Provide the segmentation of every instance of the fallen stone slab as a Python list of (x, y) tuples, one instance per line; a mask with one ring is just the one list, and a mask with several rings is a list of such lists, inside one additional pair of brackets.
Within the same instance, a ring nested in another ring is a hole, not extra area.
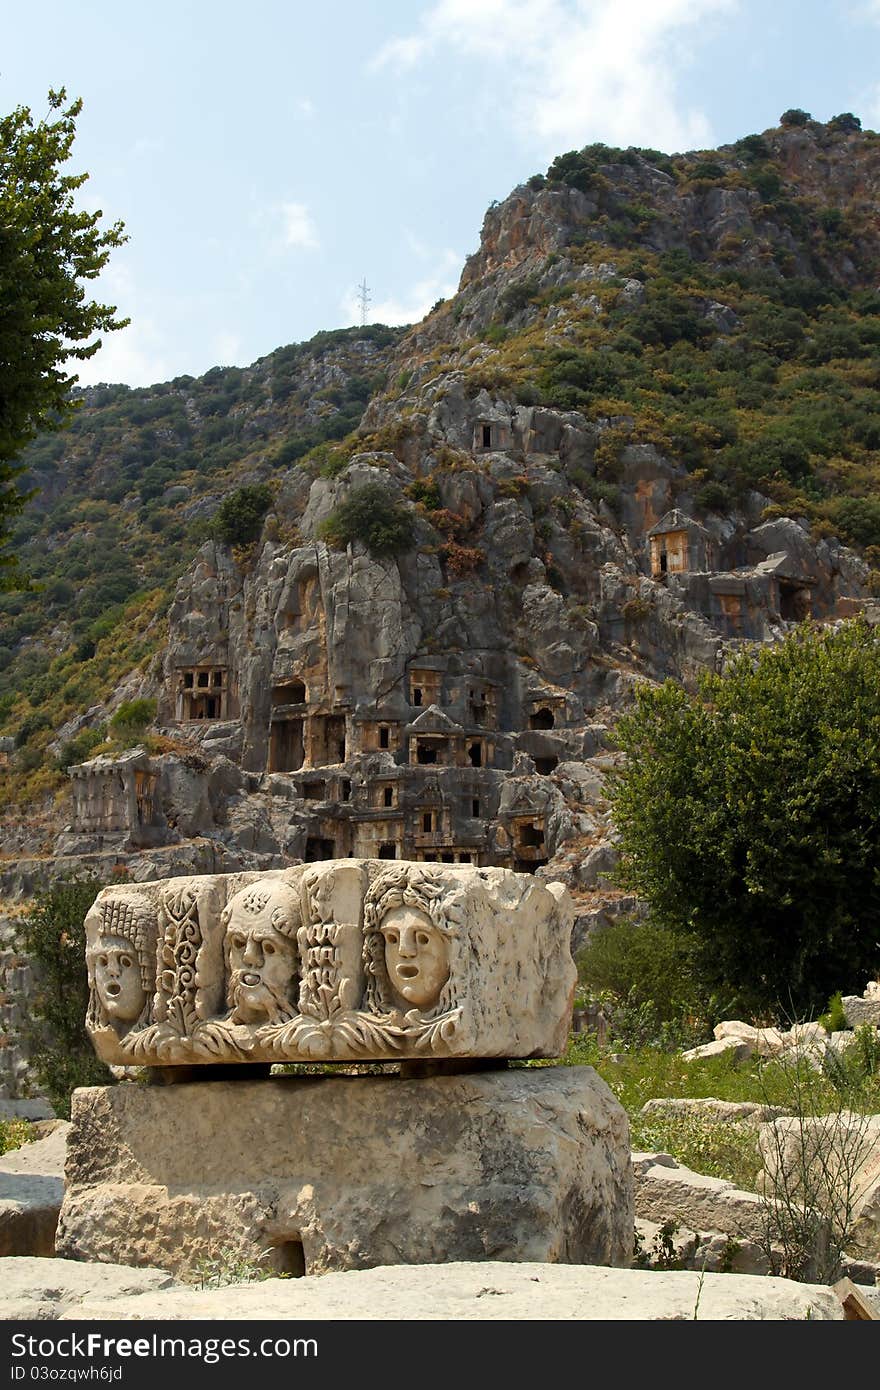
[(785, 1049), (784, 1035), (776, 1028), (759, 1028), (738, 1020), (729, 1020), (719, 1024), (713, 1029), (714, 1039), (719, 1040), (734, 1038), (749, 1045), (752, 1053), (764, 1057), (776, 1056)]
[(164, 1270), (138, 1269), (116, 1264), (91, 1264), (40, 1257), (7, 1257), (0, 1259), (0, 1317), (4, 1320), (52, 1320), (60, 1318), (66, 1309), (78, 1310), (84, 1300), (104, 1301), (138, 1295), (174, 1286), (173, 1278)]
[(191, 1277), (207, 1261), (246, 1262), (280, 1272), (307, 1274), (377, 1265), (439, 1263), (463, 1259), (628, 1264), (632, 1253), (633, 1212), (628, 1119), (620, 1103), (591, 1067), (485, 1070), (408, 1080), (398, 1076), (282, 1077), (258, 1081), (208, 1081), (159, 1087), (136, 1085), (84, 1088), (74, 1092), (66, 1187), (57, 1235), (56, 1252), (63, 1257), (154, 1266)]
[(0, 1156), (0, 1256), (53, 1256), (55, 1233), (63, 1196), (67, 1137), (70, 1127), (69, 1122), (57, 1122), (48, 1136), (23, 1145)]
[(844, 1320), (841, 1304), (829, 1288), (776, 1278), (688, 1271), (657, 1271), (539, 1263), (477, 1262), (385, 1267), (292, 1279), (275, 1279), (202, 1290), (174, 1283), (164, 1271), (79, 1263), (65, 1260), (5, 1259), (0, 1262), (0, 1318), (5, 1319), (109, 1320), (178, 1322), (196, 1319), (224, 1321), (259, 1320), (585, 1320)]
[(880, 997), (872, 996), (868, 998), (856, 996), (844, 996), (841, 1001), (845, 1018), (850, 1028), (855, 1028), (865, 1023), (880, 1027)]
[(712, 1122), (727, 1123), (748, 1123), (756, 1126), (785, 1114), (785, 1108), (757, 1102), (740, 1102), (726, 1101), (714, 1098), (656, 1098), (646, 1102), (640, 1113), (646, 1117), (690, 1115), (704, 1117)]
[[(671, 1220), (692, 1231), (713, 1231), (731, 1237), (742, 1245), (749, 1244), (748, 1256), (760, 1268), (769, 1268), (768, 1234), (769, 1202), (759, 1194), (736, 1188), (732, 1182), (694, 1172), (668, 1155), (656, 1153), (632, 1153), (636, 1218), (645, 1218), (661, 1224)], [(816, 1270), (827, 1249), (827, 1225), (817, 1222), (812, 1265)]]
[(49, 1101), (42, 1097), (27, 1099), (8, 1099), (0, 1098), (0, 1120), (17, 1119), (23, 1119), (31, 1121), (51, 1120), (55, 1118), (55, 1113)]
[(731, 1053), (735, 1062), (743, 1061), (752, 1055), (752, 1045), (738, 1037), (728, 1036), (686, 1051), (681, 1054), (681, 1061), (690, 1062), (723, 1055)]
[(769, 1259), (753, 1242), (735, 1239), (722, 1232), (699, 1230), (673, 1223), (660, 1223), (639, 1217), (635, 1227), (638, 1252), (633, 1262), (633, 1267), (660, 1270), (685, 1269), (719, 1273), (734, 1273), (763, 1276), (769, 1272)]
[(846, 1207), (852, 1215), (846, 1250), (856, 1257), (873, 1262), (880, 1261), (880, 1115), (867, 1116), (843, 1112), (802, 1118), (782, 1117), (760, 1127), (759, 1145), (764, 1167), (759, 1183), (767, 1193), (784, 1186), (789, 1195), (798, 1196), (806, 1189), (808, 1200), (818, 1193), (818, 1201), (833, 1199), (836, 1211)]
[(151, 1318), (174, 1321), (190, 1318), (240, 1319), (519, 1320), (739, 1320), (842, 1320), (842, 1307), (831, 1290), (773, 1278), (557, 1265), (462, 1262), (439, 1266), (402, 1266), (229, 1287), (208, 1291), (174, 1289), (107, 1301), (89, 1300), (62, 1316), (94, 1320)]

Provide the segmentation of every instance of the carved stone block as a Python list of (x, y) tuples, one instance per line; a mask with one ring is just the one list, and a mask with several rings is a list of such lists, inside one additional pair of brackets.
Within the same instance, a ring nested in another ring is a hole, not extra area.
[(98, 1054), (107, 1064), (180, 1065), (219, 1062), (331, 1061), (556, 1056), (563, 1050), (569, 1027), (576, 972), (570, 949), (572, 908), (566, 889), (503, 869), (365, 860), (337, 860), (276, 871), (183, 878), (103, 889), (85, 922), (90, 998), (86, 1026)]
[(588, 1066), (508, 1069), (406, 1080), (394, 1076), (282, 1077), (259, 1081), (200, 1081), (165, 1087), (130, 1084), (80, 1089), (74, 1092), (65, 1189), (56, 1245), (58, 1255), (81, 1260), (157, 1266), (191, 1277), (202, 1262), (246, 1261), (277, 1272), (309, 1274), (387, 1264), (439, 1264), (457, 1260), (495, 1260), (624, 1265), (631, 1259), (634, 1215), (627, 1115), (606, 1084)]

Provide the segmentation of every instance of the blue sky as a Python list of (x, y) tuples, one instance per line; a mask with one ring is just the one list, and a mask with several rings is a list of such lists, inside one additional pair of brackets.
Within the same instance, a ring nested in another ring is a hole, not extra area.
[(484, 210), (558, 153), (593, 141), (676, 150), (710, 147), (775, 124), (786, 107), (802, 106), (820, 120), (850, 109), (872, 128), (880, 127), (880, 0), (322, 0), (238, 0), (154, 0), (149, 7), (108, 0), (45, 0), (27, 7), (0, 0), (0, 111), (23, 103), (42, 115), (50, 85), (84, 99), (71, 168), (91, 172), (80, 201), (126, 223), (131, 242), (115, 255), (98, 291), (132, 319), (80, 373), (82, 381), (124, 381), (137, 386), (219, 365), (244, 365), (278, 346), (357, 321), (356, 286), (365, 276), (372, 293), (370, 321), (414, 322), (440, 297), (454, 292), (465, 256), (476, 248)]

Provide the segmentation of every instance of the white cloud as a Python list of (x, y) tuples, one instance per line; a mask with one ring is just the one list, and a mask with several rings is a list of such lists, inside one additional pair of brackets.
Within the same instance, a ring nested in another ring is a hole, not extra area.
[(692, 61), (687, 43), (711, 17), (733, 12), (739, 0), (437, 0), (422, 18), (419, 33), (390, 40), (376, 56), (370, 66), (405, 69), (448, 48), (461, 57), (480, 61), (486, 85), (497, 76), (516, 124), (547, 155), (597, 139), (610, 143), (651, 145), (673, 150), (703, 146), (711, 143), (711, 129), (703, 112), (690, 106), (678, 90), (678, 75)]
[(84, 362), (68, 361), (67, 370), (78, 377), (81, 386), (101, 383), (123, 383), (133, 386), (151, 385), (168, 379), (175, 374), (175, 369), (165, 349), (160, 332), (152, 321), (138, 316), (127, 328), (103, 336), (103, 345), (93, 357)]
[[(102, 334), (102, 346), (94, 356), (84, 361), (68, 359), (64, 368), (84, 386), (102, 383), (122, 383), (132, 386), (150, 385), (167, 379), (184, 369), (174, 365), (174, 357), (163, 334), (151, 316), (140, 312), (138, 302), (140, 298), (132, 271), (122, 260), (117, 259), (109, 265), (89, 288), (89, 297), (99, 302), (117, 305), (117, 318), (131, 317), (132, 321), (125, 329)], [(116, 256), (125, 256), (121, 250)]]
[(297, 113), (305, 119), (312, 119), (316, 113), (316, 106), (309, 97), (303, 97), (298, 100), (296, 106)]
[(316, 249), (319, 245), (317, 230), (307, 205), (299, 202), (287, 202), (281, 205), (284, 244), (289, 247), (295, 247), (305, 249)]
[(239, 337), (233, 330), (225, 330), (215, 334), (212, 341), (212, 352), (218, 364), (225, 365), (235, 364), (242, 352), (242, 345)]
[[(367, 322), (382, 323), (389, 325), (399, 325), (419, 322), (426, 315), (437, 300), (451, 297), (456, 293), (461, 259), (455, 252), (446, 251), (440, 254), (434, 273), (417, 281), (401, 293), (391, 293), (377, 299), (372, 299), (367, 310)], [(350, 323), (359, 325), (361, 312), (357, 287), (351, 287), (342, 300), (343, 311)]]
[(376, 71), (385, 66), (392, 66), (399, 70), (414, 66), (421, 58), (429, 46), (427, 40), (414, 36), (391, 40), (374, 56), (369, 65), (370, 70)]

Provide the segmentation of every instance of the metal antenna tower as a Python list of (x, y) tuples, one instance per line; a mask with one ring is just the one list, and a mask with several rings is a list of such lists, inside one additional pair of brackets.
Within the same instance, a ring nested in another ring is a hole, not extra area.
[(371, 297), (365, 278), (358, 287), (358, 292), (357, 297), (360, 310), (360, 321), (361, 327), (365, 327), (367, 320), (367, 311)]

